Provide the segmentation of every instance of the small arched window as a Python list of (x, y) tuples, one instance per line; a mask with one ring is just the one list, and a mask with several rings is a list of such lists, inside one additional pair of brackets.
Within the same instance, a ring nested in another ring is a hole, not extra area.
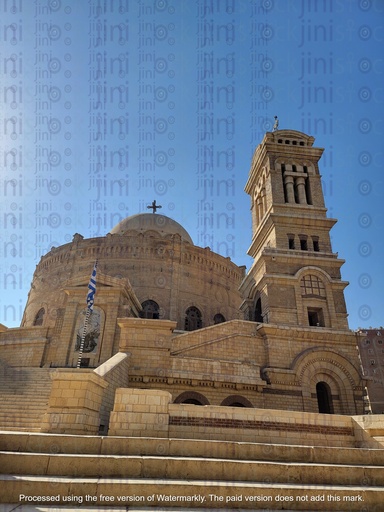
[(141, 318), (150, 319), (159, 319), (159, 306), (155, 301), (151, 300), (147, 300), (142, 303), (142, 308), (141, 315), (140, 313)]
[(199, 309), (193, 306), (187, 309), (185, 315), (185, 330), (187, 331), (191, 331), (202, 328), (202, 317), (201, 313)]
[(259, 297), (256, 302), (254, 312), (254, 321), (257, 322), (263, 323), (262, 306), (261, 302), (261, 298)]
[(45, 309), (43, 308), (41, 308), (36, 315), (33, 324), (33, 326), (41, 326), (43, 323), (45, 313)]
[(318, 382), (316, 385), (316, 390), (318, 405), (319, 413), (333, 414), (333, 408), (332, 397), (330, 388), (328, 384), (324, 382)]
[(184, 404), (201, 405), (209, 405), (209, 402), (205, 396), (199, 393), (195, 392), (182, 392), (174, 401), (174, 403)]
[(242, 396), (238, 395), (233, 395), (228, 397), (222, 401), (221, 406), (238, 407), (254, 408), (252, 404), (249, 400)]
[(213, 321), (214, 319), (214, 324), (219, 324), (225, 322), (226, 320), (224, 316), (221, 314), (219, 313), (215, 315)]

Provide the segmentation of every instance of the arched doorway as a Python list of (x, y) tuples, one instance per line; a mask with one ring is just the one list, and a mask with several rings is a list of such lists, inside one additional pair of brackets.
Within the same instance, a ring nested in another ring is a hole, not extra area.
[(324, 382), (318, 382), (316, 385), (316, 392), (318, 404), (319, 413), (333, 414), (333, 408), (332, 397), (330, 388), (328, 384)]

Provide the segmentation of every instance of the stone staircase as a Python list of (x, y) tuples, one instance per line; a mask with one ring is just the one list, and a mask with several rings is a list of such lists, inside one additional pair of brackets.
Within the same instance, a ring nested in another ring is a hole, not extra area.
[(26, 431), (33, 432), (40, 431), (41, 420), (46, 410), (51, 388), (51, 384), (50, 373), (52, 370), (48, 368), (21, 368), (11, 367), (1, 362), (0, 367), (0, 430)]
[(379, 449), (281, 445), (207, 440), (57, 435), (53, 434), (0, 432), (0, 493), (3, 510), (40, 511), (53, 507), (58, 511), (67, 507), (104, 510), (216, 510), (283, 510), (360, 511), (371, 512), (384, 510), (384, 450)]

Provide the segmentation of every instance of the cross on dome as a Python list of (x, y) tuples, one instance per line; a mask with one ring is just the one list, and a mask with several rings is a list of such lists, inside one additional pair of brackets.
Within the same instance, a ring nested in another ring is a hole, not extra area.
[(147, 209), (151, 209), (153, 210), (152, 213), (156, 213), (156, 210), (162, 208), (162, 206), (156, 204), (156, 200), (154, 200), (149, 207), (148, 205), (147, 208)]

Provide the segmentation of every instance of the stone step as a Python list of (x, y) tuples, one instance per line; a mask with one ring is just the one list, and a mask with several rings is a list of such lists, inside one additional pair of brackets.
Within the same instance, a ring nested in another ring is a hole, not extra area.
[(29, 392), (22, 392), (24, 393), (17, 392), (11, 393), (13, 392), (5, 392), (0, 390), (1, 398), (2, 396), (2, 401), (6, 401), (11, 402), (15, 400), (38, 400), (45, 399), (50, 396), (50, 391), (51, 390), (47, 391), (46, 386), (43, 390), (38, 390), (34, 388)]
[(22, 428), (26, 431), (40, 431), (41, 425), (42, 416), (45, 409), (34, 408), (33, 410), (25, 411), (21, 412), (20, 410), (8, 410), (0, 409), (0, 428), (4, 430), (12, 430), (16, 431)]
[(37, 454), (14, 452), (0, 452), (1, 464), (0, 473), (7, 474), (46, 476), (76, 476), (76, 478), (100, 477), (109, 478), (154, 478), (208, 480), (225, 480), (250, 482), (254, 481), (261, 482), (313, 484), (324, 485), (347, 485), (384, 486), (384, 466), (351, 465), (263, 461), (252, 460), (238, 461), (231, 459), (149, 456), (88, 455)]
[(0, 407), (0, 426), (3, 420), (5, 421), (9, 418), (23, 418), (26, 420), (32, 417), (41, 417), (45, 410), (46, 409), (41, 407), (37, 406), (22, 411), (16, 407), (12, 408), (6, 408)]
[(24, 433), (25, 432), (29, 432), (33, 433), (36, 432), (40, 432), (41, 428), (41, 424), (39, 422), (39, 424), (35, 426), (31, 426), (29, 423), (28, 426), (14, 425), (15, 424), (9, 425), (1, 425), (2, 430), (15, 432), (15, 431)]
[(2, 427), (6, 425), (8, 426), (12, 425), (17, 426), (17, 424), (30, 425), (32, 421), (33, 422), (40, 425), (41, 421), (41, 417), (37, 415), (26, 418), (24, 417), (14, 415), (6, 416), (3, 420), (0, 415), (0, 420)]
[[(98, 505), (108, 506), (111, 510), (124, 504), (128, 509), (132, 505), (144, 507), (157, 507), (172, 505), (181, 509), (185, 507), (194, 509), (204, 507), (208, 509), (245, 510), (287, 509), (302, 510), (324, 510), (331, 505), (331, 511), (341, 511), (381, 510), (375, 507), (384, 504), (384, 488), (360, 486), (282, 484), (276, 485), (272, 482), (245, 482), (188, 480), (164, 479), (89, 478), (0, 475), (0, 485), (2, 492), (2, 502), (27, 504), (29, 499), (49, 498), (50, 505), (55, 507), (59, 504), (75, 505), (85, 503), (87, 495), (93, 506)], [(48, 500), (41, 503), (46, 505)], [(65, 501), (70, 497), (72, 501)]]
[(23, 390), (24, 392), (28, 392), (28, 388), (26, 388), (26, 386), (33, 385), (40, 389), (45, 389), (46, 385), (51, 383), (51, 379), (49, 379), (42, 381), (40, 380), (37, 382), (33, 380), (19, 381), (15, 383), (13, 382), (6, 381), (2, 381), (0, 388), (3, 391), (18, 391)]
[[(48, 506), (32, 505), (20, 505), (5, 503), (0, 505), (0, 512), (52, 512), (52, 508)], [(109, 507), (101, 507), (85, 506), (83, 502), (81, 506), (81, 511), (92, 512), (110, 512), (111, 508)], [(79, 512), (79, 507), (65, 506), (54, 506), (54, 512)], [(159, 511), (158, 507), (147, 507), (143, 508), (129, 507), (129, 512), (143, 512), (155, 510)], [(127, 508), (125, 507), (114, 507), (113, 512), (127, 512)], [(167, 508), (161, 507), (161, 512), (177, 512), (177, 509), (173, 508)], [(197, 509), (191, 509), (183, 509), (183, 512), (193, 511)]]
[(33, 428), (35, 432), (38, 427), (39, 431), (40, 431), (41, 424), (41, 420), (40, 418), (36, 418), (29, 421), (23, 419), (19, 419), (7, 420), (1, 422), (1, 428), (5, 430), (11, 430), (18, 431), (19, 427), (23, 427), (25, 429), (24, 430), (28, 431), (28, 428)]
[[(33, 394), (33, 391), (37, 389), (38, 390), (44, 392), (48, 391), (47, 390), (47, 384), (50, 384), (50, 382), (46, 382), (48, 383), (33, 385), (33, 389), (30, 389), (26, 387), (20, 386), (5, 386), (7, 385), (0, 386), (0, 390), (5, 393), (14, 394), (14, 393), (25, 394)], [(31, 384), (29, 381), (26, 385), (26, 386), (30, 386)]]
[(23, 413), (26, 411), (33, 410), (31, 411), (36, 410), (37, 407), (45, 409), (48, 402), (47, 398), (46, 400), (29, 400), (25, 405), (22, 400), (17, 400), (6, 402), (0, 404), (0, 411), (4, 411), (19, 410), (20, 403), (23, 403)]
[(50, 369), (44, 368), (16, 368), (0, 363), (0, 395), (2, 398), (0, 406), (0, 428), (7, 430), (34, 431), (39, 431), (41, 426), (41, 420), (46, 410), (49, 399), (51, 387)]
[[(0, 504), (0, 512), (53, 512), (51, 507), (28, 505)], [(188, 507), (182, 509), (178, 507), (167, 507), (163, 505), (160, 507), (153, 507), (149, 506), (141, 507), (129, 506), (129, 512), (149, 512), (162, 510), (160, 512), (189, 512), (196, 511), (196, 508), (193, 509)], [(92, 512), (111, 512), (111, 507), (106, 507), (98, 506), (100, 507), (87, 506), (83, 503), (81, 506), (81, 511)], [(79, 506), (54, 506), (54, 512), (79, 512)], [(127, 507), (115, 506), (113, 508), (113, 512), (127, 512)], [(210, 512), (218, 509), (205, 507), (203, 508), (199, 508), (200, 512)], [(321, 507), (321, 509), (317, 508), (312, 510), (321, 510), (321, 512), (332, 512), (331, 509)], [(294, 509), (288, 509), (284, 507), (284, 512), (294, 512)], [(247, 509), (239, 508), (236, 512), (242, 512)]]
[(32, 395), (31, 396), (25, 395), (9, 395), (7, 396), (2, 396), (2, 402), (0, 406), (5, 406), (10, 407), (14, 404), (19, 404), (19, 402), (26, 402), (24, 407), (30, 407), (36, 404), (47, 404), (49, 399), (49, 395), (45, 396), (46, 395), (38, 395), (40, 396)]
[[(6, 385), (0, 386), (0, 390), (5, 393), (14, 394), (14, 393), (25, 394), (33, 394), (34, 389), (37, 389), (43, 392), (47, 392), (47, 385), (51, 383), (49, 382), (42, 384), (40, 383), (35, 385), (34, 383), (29, 382), (24, 384), (26, 385), (24, 386), (18, 386)], [(33, 390), (27, 387), (28, 386), (30, 386), (33, 385)]]
[(368, 465), (384, 466), (384, 450), (380, 449), (339, 448), (316, 446), (271, 444), (191, 439), (132, 437), (97, 436), (38, 433), (30, 433), (20, 434), (0, 431), (0, 450), (17, 452), (50, 454), (54, 453), (94, 455), (125, 455), (183, 457), (217, 458), (244, 461), (252, 460), (265, 461), (329, 464)]

